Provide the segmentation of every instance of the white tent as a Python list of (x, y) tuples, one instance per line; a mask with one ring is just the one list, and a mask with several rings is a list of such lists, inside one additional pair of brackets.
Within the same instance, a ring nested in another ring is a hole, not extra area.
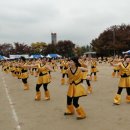
[(121, 52), (124, 54), (130, 54), (130, 50), (129, 50), (125, 52)]
[(29, 58), (29, 55), (27, 54), (21, 54), (19, 55), (15, 54), (17, 55), (11, 55), (9, 56), (11, 60), (12, 59), (17, 59), (21, 57)]
[(5, 60), (10, 59), (10, 58), (3, 56), (3, 57)]
[(58, 54), (57, 55), (60, 59), (62, 56)]
[(86, 52), (83, 54), (96, 54), (96, 52)]
[(10, 59), (10, 58), (3, 56), (0, 55), (0, 60), (6, 60)]
[(38, 59), (39, 58), (43, 58), (44, 56), (40, 54), (35, 54), (33, 55), (32, 55), (28, 58), (33, 58)]
[(58, 54), (49, 54), (45, 57), (50, 58), (61, 58), (62, 56)]
[(48, 58), (51, 58), (51, 56), (49, 55), (45, 56)]

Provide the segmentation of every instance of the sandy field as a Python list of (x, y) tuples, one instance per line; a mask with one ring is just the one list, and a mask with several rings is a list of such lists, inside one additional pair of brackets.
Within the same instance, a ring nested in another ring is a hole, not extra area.
[[(60, 71), (52, 72), (52, 81), (47, 88), (50, 90), (51, 97), (51, 101), (44, 101), (44, 91), (41, 86), (42, 97), (41, 101), (34, 101), (35, 93), (35, 87), (37, 78), (33, 76), (29, 77), (28, 81), (30, 85), (30, 90), (24, 92), (22, 82), (16, 78), (12, 77), (11, 74), (6, 74), (0, 71), (0, 124), (0, 130), (130, 130), (130, 104), (125, 103), (126, 90), (123, 90), (122, 96), (122, 100), (121, 105), (117, 106), (113, 105), (113, 99), (117, 90), (118, 86), (118, 82), (119, 78), (112, 78), (111, 75), (113, 68), (109, 65), (102, 64), (98, 66), (99, 71), (97, 75), (98, 75), (98, 81), (94, 82), (94, 81), (91, 82), (93, 87), (93, 93), (85, 97), (80, 98), (79, 103), (85, 110), (87, 114), (87, 118), (83, 120), (76, 120), (76, 115), (68, 116), (64, 116), (64, 112), (66, 108), (66, 94), (68, 85), (61, 86), (60, 83), (61, 75)], [(87, 86), (85, 82), (84, 83), (86, 86), (87, 91)]]

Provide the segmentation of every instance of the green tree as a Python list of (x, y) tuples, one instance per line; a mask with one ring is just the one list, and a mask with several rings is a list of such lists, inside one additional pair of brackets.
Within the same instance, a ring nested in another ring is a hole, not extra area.
[(78, 46), (76, 47), (75, 50), (75, 55), (80, 56), (84, 55), (85, 52), (87, 52), (91, 51), (91, 46), (87, 45), (88, 46), (80, 46), (82, 47)]
[(44, 53), (45, 51), (45, 55), (55, 53), (57, 53), (56, 45), (54, 44), (48, 44), (48, 45), (45, 50)]
[(13, 49), (13, 48), (12, 44), (8, 43), (3, 43), (5, 44), (1, 44), (0, 47), (0, 55), (9, 56), (9, 55)]
[(32, 43), (31, 46), (31, 53), (34, 54), (44, 54), (47, 47), (47, 44), (44, 42), (35, 42), (37, 43)]
[(57, 53), (63, 56), (67, 57), (71, 57), (75, 55), (74, 48), (75, 50), (75, 45), (72, 41), (68, 40), (63, 40), (65, 41), (58, 41), (58, 43), (56, 45)]
[(121, 54), (123, 50), (124, 51), (128, 50), (130, 47), (130, 25), (129, 25), (121, 24), (123, 25), (118, 25), (112, 26), (109, 28), (108, 28), (99, 35), (99, 37), (93, 40), (92, 40), (91, 44), (93, 48), (93, 50), (100, 54), (104, 55), (108, 55)]
[(31, 49), (27, 44), (23, 43), (16, 42), (15, 44), (14, 42), (14, 50), (11, 52), (14, 54), (29, 54)]

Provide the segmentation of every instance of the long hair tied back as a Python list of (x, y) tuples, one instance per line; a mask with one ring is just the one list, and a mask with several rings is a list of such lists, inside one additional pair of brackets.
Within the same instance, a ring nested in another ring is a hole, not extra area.
[(73, 57), (69, 59), (71, 60), (75, 63), (76, 67), (80, 67), (81, 66), (79, 62), (79, 58), (77, 57)]

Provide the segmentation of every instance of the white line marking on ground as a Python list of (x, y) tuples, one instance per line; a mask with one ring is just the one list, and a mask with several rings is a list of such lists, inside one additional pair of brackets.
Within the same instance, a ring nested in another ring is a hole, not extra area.
[(4, 77), (2, 77), (3, 84), (5, 89), (7, 99), (8, 99), (11, 109), (13, 118), (14, 119), (16, 124), (16, 128), (17, 130), (21, 130), (21, 126), (19, 124), (18, 116), (17, 116), (13, 103), (9, 94), (9, 92), (6, 84), (5, 81)]

